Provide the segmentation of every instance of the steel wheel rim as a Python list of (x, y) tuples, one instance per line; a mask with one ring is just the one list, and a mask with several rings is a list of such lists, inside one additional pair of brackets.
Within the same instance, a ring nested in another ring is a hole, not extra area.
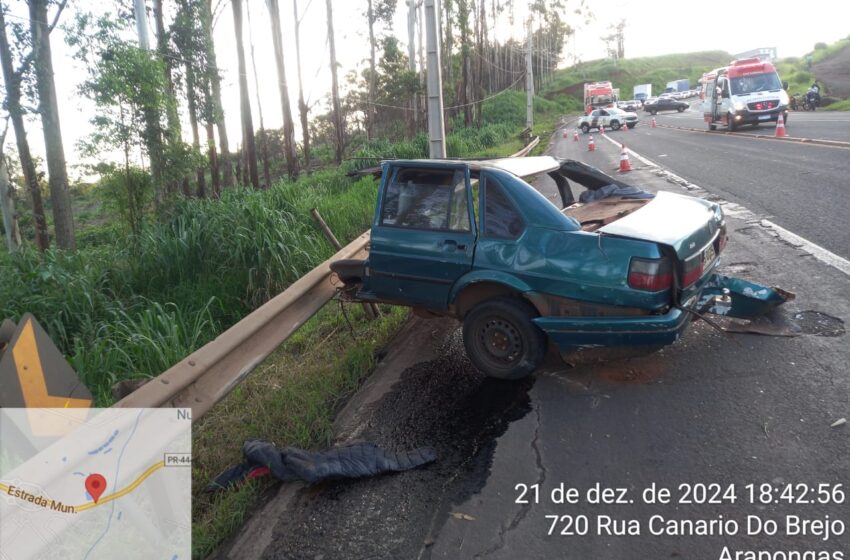
[(522, 354), (524, 347), (521, 334), (514, 324), (500, 317), (488, 317), (482, 323), (477, 332), (477, 337), (480, 347), (484, 350), (484, 354), (489, 361), (502, 366), (509, 366), (514, 364)]

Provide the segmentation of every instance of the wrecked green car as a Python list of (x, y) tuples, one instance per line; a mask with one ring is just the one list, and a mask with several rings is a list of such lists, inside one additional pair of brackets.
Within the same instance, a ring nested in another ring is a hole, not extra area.
[[(563, 352), (588, 347), (667, 345), (679, 338), (697, 313), (712, 312), (743, 317), (765, 312), (788, 299), (788, 292), (714, 274), (727, 241), (724, 213), (718, 204), (702, 199), (662, 192), (652, 196), (581, 162), (546, 157), (488, 160), (394, 160), (371, 170), (382, 177), (373, 221), (368, 259), (336, 261), (331, 268), (343, 282), (345, 292), (356, 300), (409, 306), (425, 316), (452, 316), (463, 322), (463, 340), (470, 360), (493, 378), (517, 379), (528, 375), (542, 363), (550, 340)], [(565, 208), (561, 210), (522, 179), (547, 173), (558, 186)], [(584, 186), (596, 200), (574, 205), (569, 180)]]

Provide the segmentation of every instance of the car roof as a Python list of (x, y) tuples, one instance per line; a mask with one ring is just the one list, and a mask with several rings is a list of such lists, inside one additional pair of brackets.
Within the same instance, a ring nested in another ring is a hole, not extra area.
[(457, 167), (466, 166), (474, 174), (486, 168), (500, 169), (522, 178), (549, 172), (559, 169), (561, 163), (556, 159), (550, 156), (530, 156), (532, 157), (510, 158), (512, 157), (485, 159), (409, 159), (387, 160), (383, 161), (381, 166), (358, 170), (356, 175), (381, 175), (383, 171), (383, 164), (391, 164), (397, 166), (448, 167)]

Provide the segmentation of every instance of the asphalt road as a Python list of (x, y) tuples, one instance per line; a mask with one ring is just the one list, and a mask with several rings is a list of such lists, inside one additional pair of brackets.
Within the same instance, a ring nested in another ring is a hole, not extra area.
[[(837, 419), (850, 416), (850, 351), (842, 321), (850, 316), (850, 278), (770, 234), (752, 215), (729, 215), (730, 241), (722, 260), (725, 272), (788, 288), (799, 295), (776, 316), (793, 327), (799, 336), (785, 338), (720, 333), (702, 322), (694, 323), (681, 341), (650, 356), (590, 361), (573, 356), (568, 364), (553, 356), (535, 377), (515, 384), (484, 379), (466, 360), (455, 323), (414, 319), (399, 334), (368, 383), (342, 415), (341, 441), (364, 439), (395, 450), (428, 445), (437, 449), (439, 460), (423, 469), (364, 480), (330, 482), (311, 487), (285, 486), (218, 558), (316, 559), (359, 558), (501, 558), (594, 560), (719, 559), (727, 546), (734, 559), (736, 551), (840, 551), (850, 559), (849, 496), (826, 499), (834, 503), (783, 503), (781, 493), (788, 484), (841, 484), (850, 492), (850, 425), (829, 427)], [(618, 149), (603, 139), (595, 153), (585, 152), (585, 143), (556, 138), (552, 148), (557, 155), (580, 158), (608, 171), (617, 163)], [(726, 522), (706, 537), (651, 533), (663, 524), (655, 519)], [(842, 520), (843, 534), (796, 534), (786, 515), (811, 520)], [(645, 188), (683, 191), (647, 169), (636, 169), (628, 180)], [(747, 534), (755, 519), (778, 522), (776, 535)], [(684, 485), (720, 484), (721, 495), (686, 494)], [(652, 487), (670, 489), (670, 503), (647, 503)], [(576, 503), (558, 503), (561, 485), (577, 490)], [(613, 489), (608, 498), (626, 503), (594, 503), (596, 487)], [(789, 499), (812, 501), (816, 495), (794, 485)], [(547, 196), (553, 196), (551, 185), (542, 180), (538, 186)], [(760, 484), (768, 484), (767, 502), (761, 503)], [(629, 531), (636, 534), (616, 536), (608, 532)]]
[[(785, 228), (845, 258), (850, 258), (850, 159), (850, 146), (844, 148), (805, 143), (768, 141), (737, 135), (718, 134), (649, 127), (649, 117), (642, 116), (640, 124), (632, 131), (608, 134), (649, 159), (713, 193), (745, 206)], [(850, 113), (796, 113), (793, 131), (796, 135), (805, 125), (808, 137), (850, 140)], [(681, 114), (666, 114), (657, 116), (658, 124), (702, 128), (695, 112), (688, 111)], [(757, 132), (773, 135), (773, 125), (762, 125)], [(748, 127), (741, 132), (753, 132)]]
[[(850, 113), (820, 110), (815, 112), (795, 111), (790, 112), (785, 132), (790, 136), (805, 138), (816, 138), (843, 141), (850, 141)], [(692, 108), (682, 113), (670, 112), (664, 112), (657, 115), (657, 122), (670, 125), (707, 130), (707, 126), (704, 122), (699, 100), (689, 100)], [(745, 133), (773, 136), (775, 131), (774, 123), (765, 123), (758, 126), (742, 126), (738, 130)], [(651, 118), (650, 113), (640, 112), (639, 116), (644, 123), (648, 123)]]

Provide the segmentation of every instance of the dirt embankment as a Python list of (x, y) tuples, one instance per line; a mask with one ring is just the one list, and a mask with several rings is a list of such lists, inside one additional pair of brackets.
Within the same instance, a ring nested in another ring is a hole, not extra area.
[(850, 45), (833, 56), (812, 66), (813, 74), (825, 85), (826, 93), (831, 97), (846, 98), (850, 97)]

